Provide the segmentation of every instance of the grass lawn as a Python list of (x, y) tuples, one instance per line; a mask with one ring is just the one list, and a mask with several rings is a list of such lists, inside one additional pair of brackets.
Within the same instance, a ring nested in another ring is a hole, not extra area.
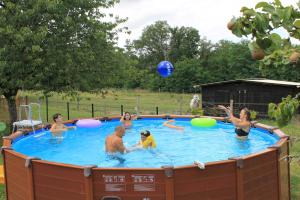
[[(106, 90), (109, 92), (103, 96), (101, 94), (81, 93), (80, 94), (79, 98), (75, 98), (67, 97), (62, 94), (53, 93), (51, 97), (48, 98), (49, 105), (48, 109), (48, 117), (50, 124), (52, 121), (52, 115), (58, 112), (61, 113), (67, 120), (67, 102), (69, 102), (70, 115), (70, 119), (81, 117), (92, 117), (92, 103), (94, 106), (94, 116), (106, 116), (119, 115), (121, 111), (121, 105), (123, 105), (123, 110), (133, 113), (146, 114), (156, 114), (156, 107), (158, 107), (159, 114), (183, 114), (189, 112), (189, 104), (193, 94), (172, 93), (166, 92), (151, 92), (143, 90)], [(25, 104), (25, 96), (28, 96), (28, 102), (41, 102), (41, 111), (42, 119), (46, 120), (46, 101), (42, 93), (38, 92), (20, 92), (19, 94), (21, 103)], [(0, 112), (0, 121), (8, 120), (8, 114), (5, 112)], [(32, 114), (37, 117), (37, 111)], [(0, 109), (4, 106), (0, 103)], [(38, 109), (34, 109), (35, 112)]]
[(0, 185), (0, 200), (6, 200), (5, 190), (5, 186), (4, 185)]

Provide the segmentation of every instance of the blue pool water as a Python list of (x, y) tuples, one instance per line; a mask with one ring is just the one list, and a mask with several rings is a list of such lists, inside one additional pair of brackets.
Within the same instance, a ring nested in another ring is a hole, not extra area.
[(137, 143), (140, 139), (140, 132), (143, 130), (148, 130), (152, 133), (156, 140), (157, 148), (153, 150), (148, 150), (144, 149), (131, 152), (120, 156), (121, 159), (113, 159), (107, 156), (104, 150), (104, 145), (105, 137), (114, 132), (114, 128), (118, 125), (120, 125), (120, 121), (103, 122), (100, 128), (79, 128), (65, 132), (61, 138), (52, 138), (50, 131), (41, 132), (24, 137), (13, 142), (13, 149), (26, 155), (38, 157), (44, 160), (79, 165), (89, 165), (93, 164), (99, 167), (133, 167), (144, 168), (153, 167), (157, 168), (166, 165), (180, 166), (192, 164), (196, 160), (203, 162), (207, 162), (225, 160), (231, 157), (241, 156), (257, 152), (263, 150), (277, 142), (278, 138), (261, 129), (252, 128), (250, 132), (249, 139), (243, 141), (236, 138), (233, 125), (220, 122), (214, 127), (210, 128), (203, 128), (191, 127), (190, 120), (182, 119), (176, 119), (175, 125), (184, 126), (186, 130), (182, 131), (171, 129), (162, 125), (165, 120), (159, 119), (144, 119), (142, 120), (135, 120), (131, 129), (127, 130), (123, 140), (126, 147), (129, 147)]

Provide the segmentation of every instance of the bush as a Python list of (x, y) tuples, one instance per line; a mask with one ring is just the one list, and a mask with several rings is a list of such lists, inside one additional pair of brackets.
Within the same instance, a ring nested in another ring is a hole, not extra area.
[(255, 120), (257, 118), (258, 112), (254, 110), (250, 110), (250, 118), (251, 120)]
[(198, 115), (203, 116), (204, 112), (204, 110), (200, 108), (193, 108), (195, 109), (191, 109), (193, 110), (191, 111), (193, 115)]

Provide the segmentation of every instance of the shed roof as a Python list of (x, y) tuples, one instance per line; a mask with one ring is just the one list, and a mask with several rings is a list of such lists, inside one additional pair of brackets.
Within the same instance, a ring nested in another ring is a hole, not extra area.
[(235, 80), (231, 80), (227, 81), (215, 82), (206, 84), (198, 85), (201, 86), (207, 86), (223, 84), (227, 83), (242, 82), (249, 82), (265, 84), (274, 85), (288, 86), (300, 88), (300, 82), (283, 81), (279, 80), (263, 79), (239, 79)]

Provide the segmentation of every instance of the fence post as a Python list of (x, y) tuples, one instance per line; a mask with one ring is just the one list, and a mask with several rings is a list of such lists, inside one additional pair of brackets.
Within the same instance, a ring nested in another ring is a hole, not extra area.
[(92, 118), (94, 118), (94, 104), (92, 104)]
[(69, 120), (70, 119), (69, 106), (69, 102), (67, 102), (67, 119)]
[(139, 94), (136, 98), (136, 112), (138, 117), (140, 114), (140, 109), (139, 111), (140, 107), (140, 97)]
[(179, 101), (180, 105), (179, 104), (180, 108), (178, 109), (180, 109), (179, 113), (180, 111), (180, 115), (182, 115), (182, 111), (183, 101), (182, 95), (179, 100), (180, 102)]
[(123, 105), (121, 105), (121, 116), (123, 116)]
[(28, 96), (26, 94), (25, 99), (25, 105), (28, 105)]
[(234, 114), (234, 110), (232, 109), (234, 109), (233, 104), (234, 103), (233, 99), (230, 99), (230, 108)]
[(49, 121), (48, 116), (48, 96), (44, 97), (46, 98), (46, 117), (47, 123)]
[(156, 108), (156, 115), (158, 115), (158, 105)]

